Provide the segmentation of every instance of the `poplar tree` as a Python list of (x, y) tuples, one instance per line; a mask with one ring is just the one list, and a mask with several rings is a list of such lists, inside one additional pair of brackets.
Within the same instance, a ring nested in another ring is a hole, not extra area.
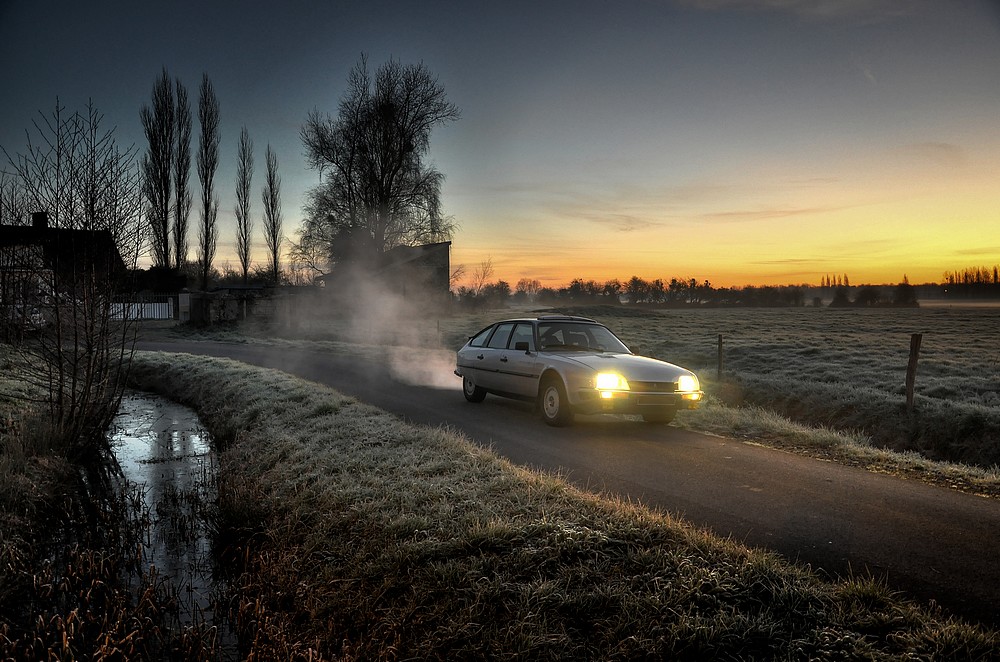
[(280, 191), (281, 180), (278, 174), (278, 164), (276, 155), (268, 143), (266, 150), (266, 178), (265, 185), (262, 191), (262, 201), (264, 209), (264, 228), (265, 240), (269, 254), (269, 262), (268, 267), (272, 281), (276, 286), (279, 282), (280, 262), (280, 249), (282, 238), (282, 223)]
[(173, 84), (165, 67), (154, 85), (152, 92), (151, 106), (144, 106), (140, 113), (148, 147), (142, 163), (142, 169), (144, 177), (143, 188), (147, 206), (147, 217), (149, 222), (154, 265), (166, 268), (170, 266), (170, 220), (172, 181), (172, 168), (174, 164), (175, 138), (175, 108)]
[(251, 208), (250, 196), (253, 171), (253, 145), (245, 125), (241, 131), (239, 144), (236, 186), (236, 192), (237, 202), (235, 210), (237, 229), (236, 251), (241, 265), (243, 283), (247, 284), (251, 256), (252, 236), (253, 224), (250, 212)]
[(214, 188), (214, 176), (218, 166), (220, 135), (219, 129), (220, 109), (212, 84), (207, 74), (203, 74), (199, 97), (199, 114), (200, 130), (198, 151), (196, 160), (198, 177), (201, 185), (201, 207), (198, 258), (201, 275), (201, 286), (203, 291), (208, 289), (209, 276), (216, 251), (218, 234), (216, 223), (219, 203)]
[(178, 270), (184, 267), (187, 260), (188, 248), (188, 220), (192, 203), (189, 181), (191, 162), (191, 148), (192, 116), (187, 91), (178, 78), (176, 84), (176, 148), (174, 156), (174, 183), (175, 195), (173, 232), (174, 246), (174, 265)]

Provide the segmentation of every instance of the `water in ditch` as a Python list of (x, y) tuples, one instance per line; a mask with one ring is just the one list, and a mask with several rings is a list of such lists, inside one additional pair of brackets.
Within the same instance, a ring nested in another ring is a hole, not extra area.
[(129, 392), (123, 398), (112, 434), (112, 447), (126, 481), (135, 485), (143, 497), (141, 507), (148, 512), (149, 526), (142, 543), (142, 557), (145, 568), (155, 567), (156, 574), (165, 581), (178, 603), (178, 627), (198, 625), (216, 628), (218, 652), (234, 649), (234, 638), (223, 614), (216, 614), (215, 602), (220, 593), (221, 579), (215, 578), (212, 539), (212, 512), (216, 498), (215, 455), (210, 437), (193, 410), (149, 393)]

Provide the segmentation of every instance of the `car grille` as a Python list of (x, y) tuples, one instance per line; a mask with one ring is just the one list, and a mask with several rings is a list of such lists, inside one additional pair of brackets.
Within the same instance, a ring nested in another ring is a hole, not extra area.
[(630, 390), (634, 392), (645, 393), (655, 393), (676, 392), (677, 388), (677, 383), (673, 382), (629, 381)]

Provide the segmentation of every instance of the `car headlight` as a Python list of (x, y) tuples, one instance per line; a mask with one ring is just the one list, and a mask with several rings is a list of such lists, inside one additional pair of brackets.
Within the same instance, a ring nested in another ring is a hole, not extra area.
[(699, 390), (699, 382), (696, 376), (692, 375), (683, 375), (679, 377), (677, 384), (677, 390), (681, 392), (693, 392)]
[(621, 390), (626, 391), (630, 389), (628, 382), (624, 377), (616, 373), (599, 373), (595, 379), (595, 388), (600, 391)]

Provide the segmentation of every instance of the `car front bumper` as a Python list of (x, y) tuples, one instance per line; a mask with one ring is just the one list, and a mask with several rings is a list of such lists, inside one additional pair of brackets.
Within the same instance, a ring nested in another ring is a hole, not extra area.
[(619, 391), (599, 391), (589, 388), (576, 391), (576, 401), (572, 403), (575, 412), (583, 415), (605, 413), (632, 414), (642, 414), (667, 409), (673, 410), (698, 409), (704, 397), (703, 391), (691, 392), (673, 392), (659, 393)]

